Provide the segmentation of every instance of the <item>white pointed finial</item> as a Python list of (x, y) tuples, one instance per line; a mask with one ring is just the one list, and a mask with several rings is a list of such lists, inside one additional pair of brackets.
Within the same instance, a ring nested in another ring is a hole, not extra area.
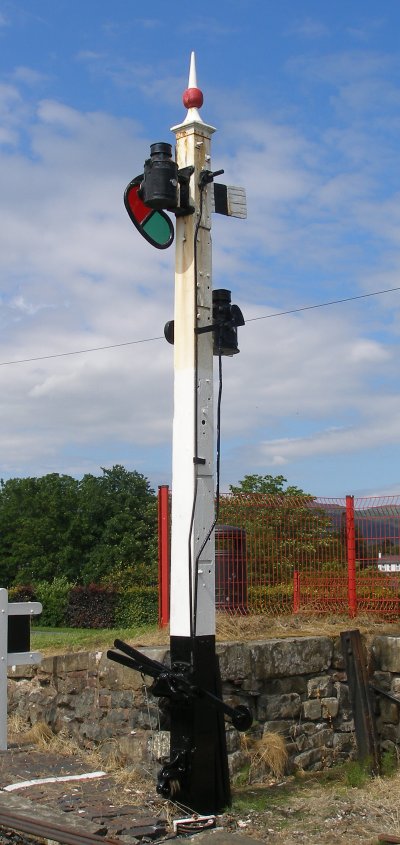
[(200, 115), (199, 110), (203, 104), (203, 94), (197, 85), (197, 79), (195, 53), (191, 52), (188, 88), (184, 91), (182, 99), (184, 105), (188, 110), (185, 118), (182, 123), (177, 126), (172, 127), (172, 131), (176, 131), (181, 128), (194, 124), (201, 124), (203, 131), (215, 132), (214, 128), (205, 123)]
[(198, 110), (203, 104), (203, 93), (197, 86), (197, 79), (195, 53), (192, 50), (191, 54), (188, 86), (183, 95), (183, 102), (188, 111), (184, 123), (196, 121), (203, 123)]
[(197, 88), (196, 62), (195, 55), (194, 51), (191, 52), (190, 67), (188, 84), (188, 88)]

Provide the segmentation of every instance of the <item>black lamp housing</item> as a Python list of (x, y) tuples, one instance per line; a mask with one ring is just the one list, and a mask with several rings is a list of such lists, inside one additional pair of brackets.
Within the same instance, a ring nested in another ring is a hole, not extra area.
[(172, 147), (169, 143), (161, 142), (157, 142), (150, 145), (150, 158), (145, 161), (144, 168), (144, 176), (140, 188), (139, 194), (144, 204), (150, 208), (159, 210), (164, 209), (175, 210), (178, 206), (178, 168), (176, 163), (172, 158)]
[(194, 207), (190, 203), (190, 195), (189, 186), (190, 178), (195, 169), (192, 165), (178, 170), (177, 164), (172, 158), (172, 146), (165, 142), (155, 142), (150, 147), (150, 158), (145, 161), (143, 178), (138, 193), (139, 197), (146, 206), (154, 210), (168, 210), (174, 212), (177, 217), (194, 214)]
[[(213, 333), (213, 355), (232, 356), (239, 353), (237, 334), (237, 328), (246, 324), (240, 308), (236, 305), (231, 303), (231, 291), (224, 289), (219, 289), (212, 292), (213, 302), (213, 321), (211, 325), (200, 327), (195, 329), (196, 334), (201, 334), (212, 331)], [(164, 335), (166, 339), (170, 344), (174, 345), (174, 320), (170, 320), (165, 324), (164, 331)]]
[(245, 324), (243, 315), (239, 307), (231, 304), (231, 292), (226, 289), (213, 290), (213, 351), (214, 355), (232, 356), (239, 353), (237, 332), (237, 328)]

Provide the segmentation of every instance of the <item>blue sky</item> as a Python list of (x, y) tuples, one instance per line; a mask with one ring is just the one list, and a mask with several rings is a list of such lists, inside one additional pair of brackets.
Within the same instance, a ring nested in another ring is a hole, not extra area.
[(186, 88), (190, 51), (196, 50), (198, 81), (204, 93), (203, 118), (219, 129), (213, 137), (213, 168), (225, 168), (225, 182), (247, 187), (248, 221), (213, 217), (214, 287), (229, 287), (249, 322), (240, 331), (240, 355), (225, 361), (222, 436), (222, 488), (253, 472), (285, 475), (289, 481), (318, 496), (369, 495), (400, 492), (399, 291), (329, 307), (262, 319), (278, 312), (400, 286), (400, 101), (400, 3), (342, 2), (220, 0), (201, 3), (201, 12), (178, 0), (172, 6), (155, 0), (146, 7), (131, 0), (0, 0), (0, 476), (4, 478), (59, 472), (79, 476), (119, 462), (146, 475), (154, 486), (170, 481), (172, 414), (172, 351), (164, 339), (15, 365), (9, 362), (158, 337), (173, 314), (173, 248), (162, 253), (151, 248), (134, 230), (123, 207), (123, 188), (142, 169), (152, 141), (175, 141), (169, 128), (183, 119), (182, 91)]

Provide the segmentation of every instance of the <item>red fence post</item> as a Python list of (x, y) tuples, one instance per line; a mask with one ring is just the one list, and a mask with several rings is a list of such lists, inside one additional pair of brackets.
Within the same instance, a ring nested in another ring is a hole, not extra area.
[(347, 557), (348, 579), (348, 600), (349, 616), (353, 619), (357, 614), (356, 571), (356, 556), (355, 533), (354, 504), (354, 496), (348, 495), (346, 497), (346, 547)]
[(169, 622), (170, 566), (170, 529), (169, 506), (169, 489), (168, 485), (161, 485), (158, 489), (158, 581), (159, 585), (158, 622), (160, 628), (167, 626)]
[(293, 593), (293, 613), (299, 612), (300, 608), (300, 574), (298, 570), (294, 570)]

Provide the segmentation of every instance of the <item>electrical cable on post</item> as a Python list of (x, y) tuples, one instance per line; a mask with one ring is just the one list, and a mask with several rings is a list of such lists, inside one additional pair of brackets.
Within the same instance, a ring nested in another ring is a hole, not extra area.
[[(200, 201), (198, 217), (195, 229), (193, 245), (194, 277), (195, 281), (194, 288), (194, 293), (195, 301), (194, 305), (195, 313), (195, 355), (194, 378), (194, 421), (195, 427), (194, 432), (195, 456), (198, 457), (198, 392), (197, 388), (198, 382), (198, 337), (197, 333), (198, 323), (198, 309), (197, 292), (198, 288), (197, 265), (197, 239), (202, 217), (203, 209), (203, 193), (205, 185), (200, 184)], [(197, 473), (195, 472), (193, 501), (188, 541), (189, 579), (190, 624), (190, 634), (192, 642), (194, 642), (196, 619), (197, 589), (197, 568), (198, 562), (196, 557), (194, 588), (195, 596), (193, 600), (193, 576), (192, 543), (198, 485)]]
[(219, 387), (218, 394), (216, 420), (217, 418), (216, 451), (216, 470), (215, 517), (207, 535), (196, 557), (195, 574), (196, 572), (195, 583), (194, 612), (194, 619), (196, 622), (197, 612), (197, 601), (198, 571), (199, 559), (217, 524), (219, 516), (220, 504), (220, 467), (221, 445), (221, 419), (222, 381), (222, 365), (221, 342), (221, 331), (217, 328), (219, 349), (218, 358)]

